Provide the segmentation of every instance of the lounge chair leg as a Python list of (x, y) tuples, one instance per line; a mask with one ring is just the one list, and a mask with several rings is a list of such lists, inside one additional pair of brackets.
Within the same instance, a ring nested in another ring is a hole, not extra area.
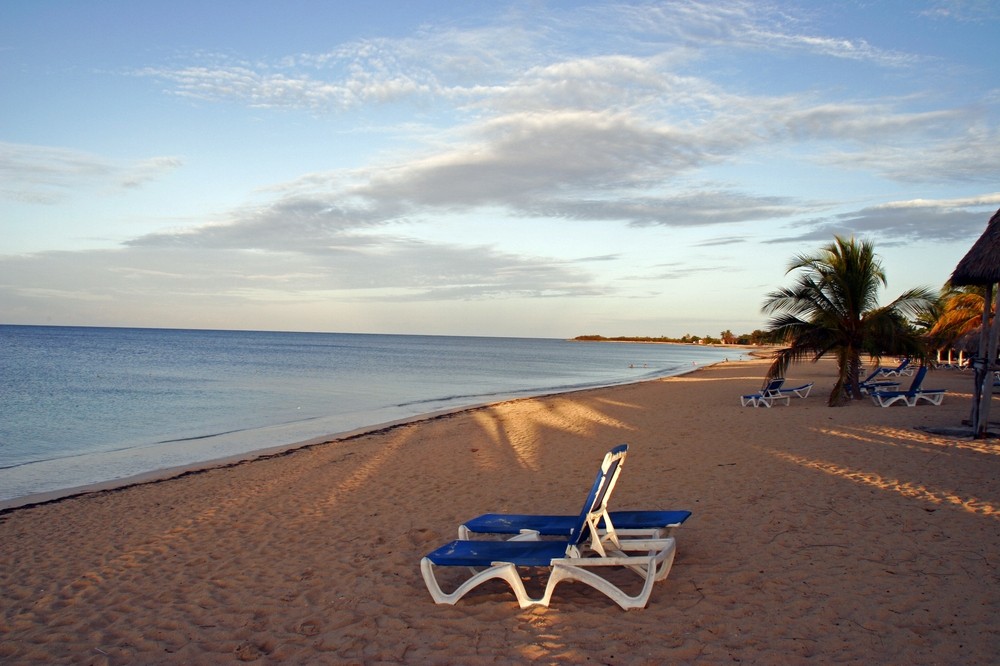
[[(547, 585), (543, 600), (547, 604), (556, 585), (563, 580), (577, 580), (598, 590), (613, 600), (624, 610), (642, 608), (646, 606), (655, 582), (664, 578), (669, 574), (676, 554), (676, 540), (670, 537), (663, 548), (652, 554), (640, 565), (624, 565), (644, 579), (642, 590), (634, 596), (629, 595), (608, 580), (594, 573), (591, 569), (575, 565), (573, 559), (555, 563)], [(586, 566), (590, 563), (584, 558), (577, 561)], [(633, 560), (641, 558), (627, 556), (623, 559)]]
[(508, 583), (517, 598), (520, 608), (524, 609), (536, 605), (548, 606), (551, 593), (547, 588), (544, 598), (535, 600), (529, 597), (515, 566), (508, 563), (498, 564), (476, 574), (464, 582), (451, 593), (445, 593), (441, 588), (434, 573), (434, 564), (426, 557), (421, 559), (421, 571), (425, 584), (435, 603), (453, 605), (474, 588), (489, 580), (496, 579), (503, 579)]
[(553, 569), (546, 588), (545, 599), (550, 598), (555, 586), (563, 580), (575, 580), (588, 585), (601, 592), (613, 600), (624, 610), (644, 608), (647, 603), (656, 578), (655, 573), (647, 573), (644, 577), (643, 589), (636, 595), (632, 597), (604, 578), (588, 570), (576, 566), (556, 564)]

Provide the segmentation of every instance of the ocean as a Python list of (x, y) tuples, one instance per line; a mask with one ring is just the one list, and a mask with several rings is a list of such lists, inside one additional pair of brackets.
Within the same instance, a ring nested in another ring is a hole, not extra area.
[(682, 345), (564, 341), (553, 339), (30, 326), (0, 326), (0, 506), (41, 493), (67, 494), (73, 488), (241, 455), (446, 410), (515, 398), (633, 382), (680, 374), (707, 364), (743, 356), (739, 350)]

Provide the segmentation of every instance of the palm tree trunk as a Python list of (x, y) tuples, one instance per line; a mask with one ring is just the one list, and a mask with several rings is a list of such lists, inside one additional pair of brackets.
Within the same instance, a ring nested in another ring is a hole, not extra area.
[(854, 400), (862, 400), (860, 385), (860, 380), (861, 366), (860, 353), (853, 349), (849, 349), (850, 359), (850, 370), (849, 379), (851, 387), (851, 393)]

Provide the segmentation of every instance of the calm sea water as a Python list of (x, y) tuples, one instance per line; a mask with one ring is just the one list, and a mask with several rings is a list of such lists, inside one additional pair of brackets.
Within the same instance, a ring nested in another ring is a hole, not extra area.
[(0, 327), (0, 502), (285, 445), (437, 411), (509, 398), (623, 383), (683, 373), (696, 367), (738, 356), (738, 351), (687, 346), (616, 343), (587, 343), (542, 339), (19, 326)]

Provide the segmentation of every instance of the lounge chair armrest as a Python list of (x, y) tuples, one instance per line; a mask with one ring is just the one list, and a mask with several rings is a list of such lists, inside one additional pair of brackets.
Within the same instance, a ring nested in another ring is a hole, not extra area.
[(540, 533), (538, 530), (526, 529), (522, 529), (517, 535), (513, 536), (508, 540), (513, 541), (536, 541), (540, 540)]

